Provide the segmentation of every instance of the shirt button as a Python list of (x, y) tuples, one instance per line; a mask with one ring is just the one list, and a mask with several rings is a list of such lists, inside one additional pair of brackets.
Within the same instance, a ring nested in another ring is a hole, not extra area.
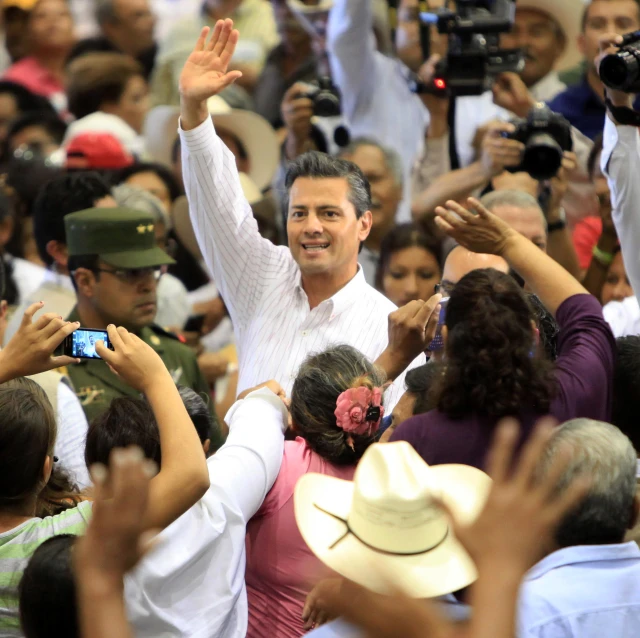
[(303, 332), (302, 330), (302, 336), (307, 336), (309, 331), (308, 330), (304, 330)]

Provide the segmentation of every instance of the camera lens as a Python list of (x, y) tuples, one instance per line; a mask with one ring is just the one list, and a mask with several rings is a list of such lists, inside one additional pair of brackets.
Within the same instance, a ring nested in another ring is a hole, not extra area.
[(638, 59), (639, 52), (635, 49), (628, 48), (607, 56), (603, 59), (600, 65), (600, 77), (603, 83), (610, 88), (628, 92), (637, 89), (640, 76), (640, 63)]
[(341, 114), (340, 100), (336, 95), (328, 91), (322, 90), (316, 96), (314, 102), (314, 112), (317, 116), (324, 117), (335, 117)]
[(552, 136), (547, 133), (537, 133), (532, 135), (528, 140), (525, 147), (522, 164), (522, 168), (532, 177), (537, 180), (546, 180), (550, 179), (556, 175), (562, 163), (563, 152), (561, 147)]

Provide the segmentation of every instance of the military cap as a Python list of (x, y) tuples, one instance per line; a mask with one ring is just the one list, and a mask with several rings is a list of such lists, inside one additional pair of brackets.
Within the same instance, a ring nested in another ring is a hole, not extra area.
[(151, 214), (126, 208), (92, 208), (64, 216), (68, 256), (97, 255), (106, 263), (117, 268), (128, 269), (146, 268), (176, 263), (173, 259), (157, 245), (154, 230), (155, 222)]

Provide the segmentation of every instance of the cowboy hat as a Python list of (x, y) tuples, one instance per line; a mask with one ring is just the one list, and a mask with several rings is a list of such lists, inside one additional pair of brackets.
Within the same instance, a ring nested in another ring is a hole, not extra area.
[(469, 523), (478, 516), (486, 500), (492, 481), (484, 472), (472, 467), (461, 465), (428, 466), (407, 441), (371, 445), (361, 459), (352, 482), (310, 472), (299, 479), (294, 492), (295, 517), (302, 536), (314, 554), (329, 567), (343, 576), (379, 593), (388, 593), (395, 581), (409, 595), (419, 598), (435, 597), (456, 591), (472, 583), (477, 577), (476, 568), (465, 550), (453, 535), (444, 511), (434, 503), (433, 497), (439, 498), (449, 506), (460, 523)]
[[(275, 132), (267, 120), (256, 113), (240, 109), (232, 109), (220, 96), (214, 96), (207, 101), (209, 111), (218, 130), (225, 131), (236, 137), (245, 149), (250, 163), (248, 174), (262, 192), (271, 184), (280, 160), (280, 146)], [(167, 165), (171, 165), (171, 153), (177, 134), (179, 118), (179, 108), (172, 106), (157, 106), (150, 111), (145, 121), (144, 132), (147, 151), (154, 160)]]
[(586, 4), (581, 0), (517, 0), (516, 11), (531, 10), (539, 11), (551, 17), (559, 26), (565, 37), (565, 51), (556, 63), (556, 68), (562, 70), (575, 66), (583, 59), (577, 47), (577, 39), (580, 32), (582, 17)]

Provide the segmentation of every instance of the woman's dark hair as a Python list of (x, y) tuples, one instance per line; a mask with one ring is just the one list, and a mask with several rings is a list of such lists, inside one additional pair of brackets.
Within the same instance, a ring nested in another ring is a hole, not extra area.
[(42, 96), (37, 95), (23, 86), (14, 82), (8, 81), (0, 81), (0, 95), (4, 94), (8, 94), (12, 96), (16, 103), (19, 113), (25, 113), (30, 111), (47, 112), (55, 114), (56, 112), (49, 100)]
[(431, 398), (440, 411), (452, 418), (459, 418), (473, 414), (493, 418), (518, 414), (528, 409), (543, 413), (548, 411), (555, 386), (552, 374), (552, 365), (547, 359), (536, 356), (531, 323), (534, 316), (526, 296), (510, 276), (493, 269), (478, 269), (464, 276), (456, 285), (448, 301), (445, 324), (447, 328), (446, 363), (431, 390)]
[(436, 237), (428, 235), (422, 226), (414, 223), (396, 225), (384, 238), (381, 245), (380, 254), (375, 281), (377, 290), (382, 291), (383, 278), (392, 256), (397, 252), (412, 247), (418, 247), (422, 248), (433, 255), (442, 270), (442, 250), (441, 243)]
[(351, 465), (357, 463), (369, 445), (375, 441), (375, 436), (352, 435), (354, 450), (347, 444), (347, 433), (337, 426), (335, 412), (337, 400), (340, 394), (348, 389), (363, 386), (370, 388), (381, 387), (385, 380), (383, 372), (376, 368), (361, 352), (350, 346), (340, 344), (321, 353), (309, 356), (301, 365), (294, 383), (291, 398), (291, 414), (296, 433), (306, 440), (311, 449), (328, 461), (337, 465)]
[(34, 381), (24, 378), (16, 378), (0, 385), (0, 467), (0, 510), (19, 510), (25, 502), (41, 493), (45, 486), (43, 471), (46, 456), (52, 456), (57, 432), (55, 415), (52, 407), (43, 389)]
[[(146, 400), (129, 397), (119, 397), (112, 400), (110, 407), (92, 421), (88, 430), (85, 449), (85, 462), (88, 468), (95, 463), (108, 464), (112, 449), (135, 445), (141, 448), (146, 458), (153, 460), (160, 468), (161, 464), (161, 452), (160, 435), (156, 419), (151, 407)], [(192, 389), (184, 386), (178, 386), (179, 393), (202, 443), (212, 439), (212, 434), (215, 424), (211, 413), (204, 399)]]
[(49, 638), (53, 636), (68, 638), (80, 638), (80, 634), (75, 585), (72, 562), (72, 549), (77, 537), (66, 533), (48, 539), (37, 548), (24, 571), (19, 587), (19, 607), (21, 627), (26, 638)]
[(12, 138), (24, 130), (31, 127), (39, 127), (45, 130), (58, 145), (62, 144), (67, 129), (67, 125), (56, 113), (52, 113), (48, 111), (31, 111), (22, 114), (12, 121), (8, 129), (3, 156), (7, 162), (11, 153), (10, 148)]
[(109, 466), (109, 457), (113, 449), (135, 445), (141, 448), (146, 458), (153, 460), (160, 468), (161, 462), (161, 455), (160, 436), (153, 411), (146, 400), (129, 397), (117, 397), (112, 400), (110, 406), (92, 421), (88, 429), (85, 450), (85, 462), (88, 468), (96, 462)]
[(183, 192), (177, 180), (171, 171), (162, 164), (146, 162), (139, 162), (123, 169), (114, 176), (114, 185), (118, 185), (125, 182), (132, 176), (142, 173), (154, 173), (164, 184), (168, 191), (172, 202), (173, 202), (184, 193)]
[(72, 61), (67, 68), (68, 77), (67, 90), (69, 109), (78, 120), (99, 110), (106, 104), (119, 102), (130, 79), (137, 76), (144, 77), (143, 67), (134, 59), (121, 53), (103, 52), (97, 52), (84, 55)]
[(430, 401), (430, 395), (429, 391), (437, 376), (440, 371), (439, 366), (428, 363), (408, 370), (405, 376), (405, 390), (416, 397), (416, 399), (413, 410), (413, 415), (423, 414), (435, 408)]

